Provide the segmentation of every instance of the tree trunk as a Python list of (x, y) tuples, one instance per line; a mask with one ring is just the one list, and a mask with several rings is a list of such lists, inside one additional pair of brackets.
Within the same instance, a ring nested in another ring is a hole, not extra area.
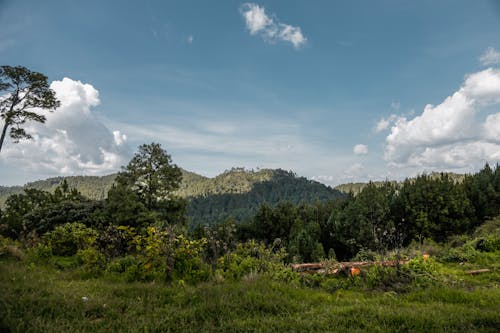
[(7, 121), (6, 121), (3, 127), (2, 133), (0, 139), (0, 153), (1, 151), (6, 134), (8, 126), (8, 125)]

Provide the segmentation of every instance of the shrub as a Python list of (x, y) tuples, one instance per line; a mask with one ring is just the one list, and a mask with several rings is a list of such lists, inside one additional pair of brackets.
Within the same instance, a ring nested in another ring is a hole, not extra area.
[(12, 240), (10, 238), (4, 237), (0, 235), (0, 257), (4, 256), (16, 258), (16, 259), (21, 260), (24, 258), (24, 252), (21, 250), (20, 243)]
[(88, 248), (86, 249), (82, 249), (78, 250), (77, 255), (78, 260), (82, 265), (82, 269), (84, 273), (90, 276), (97, 276), (101, 274), (106, 266), (106, 262), (105, 257), (94, 248)]
[(261, 243), (252, 240), (245, 243), (238, 244), (234, 251), (220, 258), (217, 266), (217, 270), (219, 274), (228, 279), (237, 280), (250, 273), (266, 274), (277, 278), (283, 274), (289, 274), (289, 272), (282, 272), (283, 270), (287, 271), (288, 269), (284, 266), (283, 261), (287, 254), (283, 249), (274, 252)]
[(117, 273), (123, 273), (129, 268), (127, 267), (136, 266), (140, 264), (140, 262), (135, 256), (129, 255), (124, 257), (118, 258), (109, 262), (106, 269), (108, 272)]
[(175, 247), (173, 252), (174, 259), (173, 274), (173, 278), (183, 280), (190, 283), (195, 283), (208, 280), (210, 276), (211, 272), (210, 266), (201, 260), (201, 256), (205, 249), (207, 242), (205, 238), (198, 240), (190, 240), (181, 235), (180, 235), (175, 238)]
[(96, 247), (108, 258), (113, 258), (117, 257), (124, 256), (130, 252), (132, 248), (134, 239), (137, 235), (135, 229), (129, 226), (123, 226), (107, 225), (104, 229), (100, 231), (96, 239)]
[(441, 260), (445, 262), (466, 262), (471, 261), (477, 256), (477, 252), (475, 248), (469, 243), (468, 243), (463, 246), (456, 248), (450, 248), (441, 255)]
[(51, 246), (41, 243), (39, 243), (34, 246), (28, 249), (28, 256), (32, 261), (37, 262), (47, 262), (52, 258), (53, 254), (53, 252)]
[(44, 242), (51, 247), (54, 255), (65, 256), (71, 256), (77, 253), (78, 249), (85, 249), (91, 247), (95, 242), (97, 236), (97, 232), (91, 228), (87, 228), (84, 224), (78, 223), (69, 223), (56, 227), (53, 231), (46, 233), (43, 237)]
[(475, 248), (480, 251), (487, 252), (492, 252), (499, 251), (500, 249), (500, 236), (495, 235), (487, 237), (481, 238), (475, 240)]
[(356, 255), (352, 260), (355, 261), (375, 261), (377, 258), (377, 254), (374, 252), (370, 250), (362, 248)]

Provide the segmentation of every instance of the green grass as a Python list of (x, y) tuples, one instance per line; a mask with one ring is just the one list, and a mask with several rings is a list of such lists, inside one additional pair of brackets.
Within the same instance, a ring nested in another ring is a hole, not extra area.
[[(97, 279), (82, 279), (71, 270), (60, 271), (53, 267), (28, 265), (12, 260), (1, 260), (0, 265), (0, 331), (15, 332), (367, 332), (500, 332), (500, 294), (496, 272), (482, 276), (457, 278), (460, 283), (446, 285), (438, 284), (425, 288), (415, 288), (403, 294), (382, 291), (340, 290), (330, 293), (322, 290), (288, 285), (263, 278), (255, 277), (238, 282), (208, 283), (193, 286), (167, 285), (163, 283), (128, 283), (119, 278), (105, 277)], [(460, 276), (460, 266), (446, 266), (448, 276)], [(89, 301), (83, 301), (81, 297), (87, 297)]]

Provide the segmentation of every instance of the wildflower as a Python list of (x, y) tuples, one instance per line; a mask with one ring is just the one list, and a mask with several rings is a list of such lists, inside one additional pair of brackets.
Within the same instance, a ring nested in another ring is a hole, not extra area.
[(89, 300), (88, 297), (84, 296), (82, 297), (82, 301), (87, 302)]

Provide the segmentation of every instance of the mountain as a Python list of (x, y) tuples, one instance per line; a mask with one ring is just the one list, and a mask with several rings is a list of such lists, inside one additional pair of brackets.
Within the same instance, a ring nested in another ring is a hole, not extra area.
[[(351, 194), (356, 195), (360, 193), (369, 183), (347, 183), (343, 184), (339, 184), (333, 188), (345, 194)], [(435, 178), (441, 177), (441, 175), (446, 175), (456, 183), (461, 183), (465, 178), (466, 174), (460, 174), (449, 172), (433, 172), (428, 174), (428, 176), (434, 179)], [(370, 182), (376, 186), (382, 186), (387, 181), (374, 181)], [(402, 182), (392, 181), (388, 181), (394, 184), (399, 184)]]
[(238, 222), (245, 221), (253, 216), (262, 203), (266, 203), (272, 206), (281, 201), (288, 201), (296, 204), (317, 201), (330, 200), (345, 196), (340, 192), (325, 185), (296, 175), (292, 172), (281, 170), (264, 169), (257, 171), (249, 171), (241, 169), (233, 169), (214, 178), (210, 178), (196, 184), (196, 195), (190, 196), (189, 212), (191, 225), (210, 224), (231, 216)]
[[(177, 194), (189, 200), (190, 225), (214, 223), (230, 216), (234, 217), (238, 221), (242, 221), (251, 217), (263, 202), (273, 205), (281, 201), (289, 201), (294, 203), (309, 202), (317, 200), (328, 200), (344, 196), (341, 192), (325, 185), (296, 175), (292, 172), (276, 169), (246, 170), (242, 168), (233, 168), (213, 178), (209, 178), (182, 169), (183, 180)], [(56, 177), (29, 183), (24, 186), (0, 187), (0, 206), (2, 206), (9, 195), (22, 193), (25, 188), (34, 188), (47, 191), (53, 191), (65, 178), (70, 187), (78, 189), (83, 195), (91, 199), (104, 200), (116, 177), (116, 173), (104, 177), (85, 176)]]

